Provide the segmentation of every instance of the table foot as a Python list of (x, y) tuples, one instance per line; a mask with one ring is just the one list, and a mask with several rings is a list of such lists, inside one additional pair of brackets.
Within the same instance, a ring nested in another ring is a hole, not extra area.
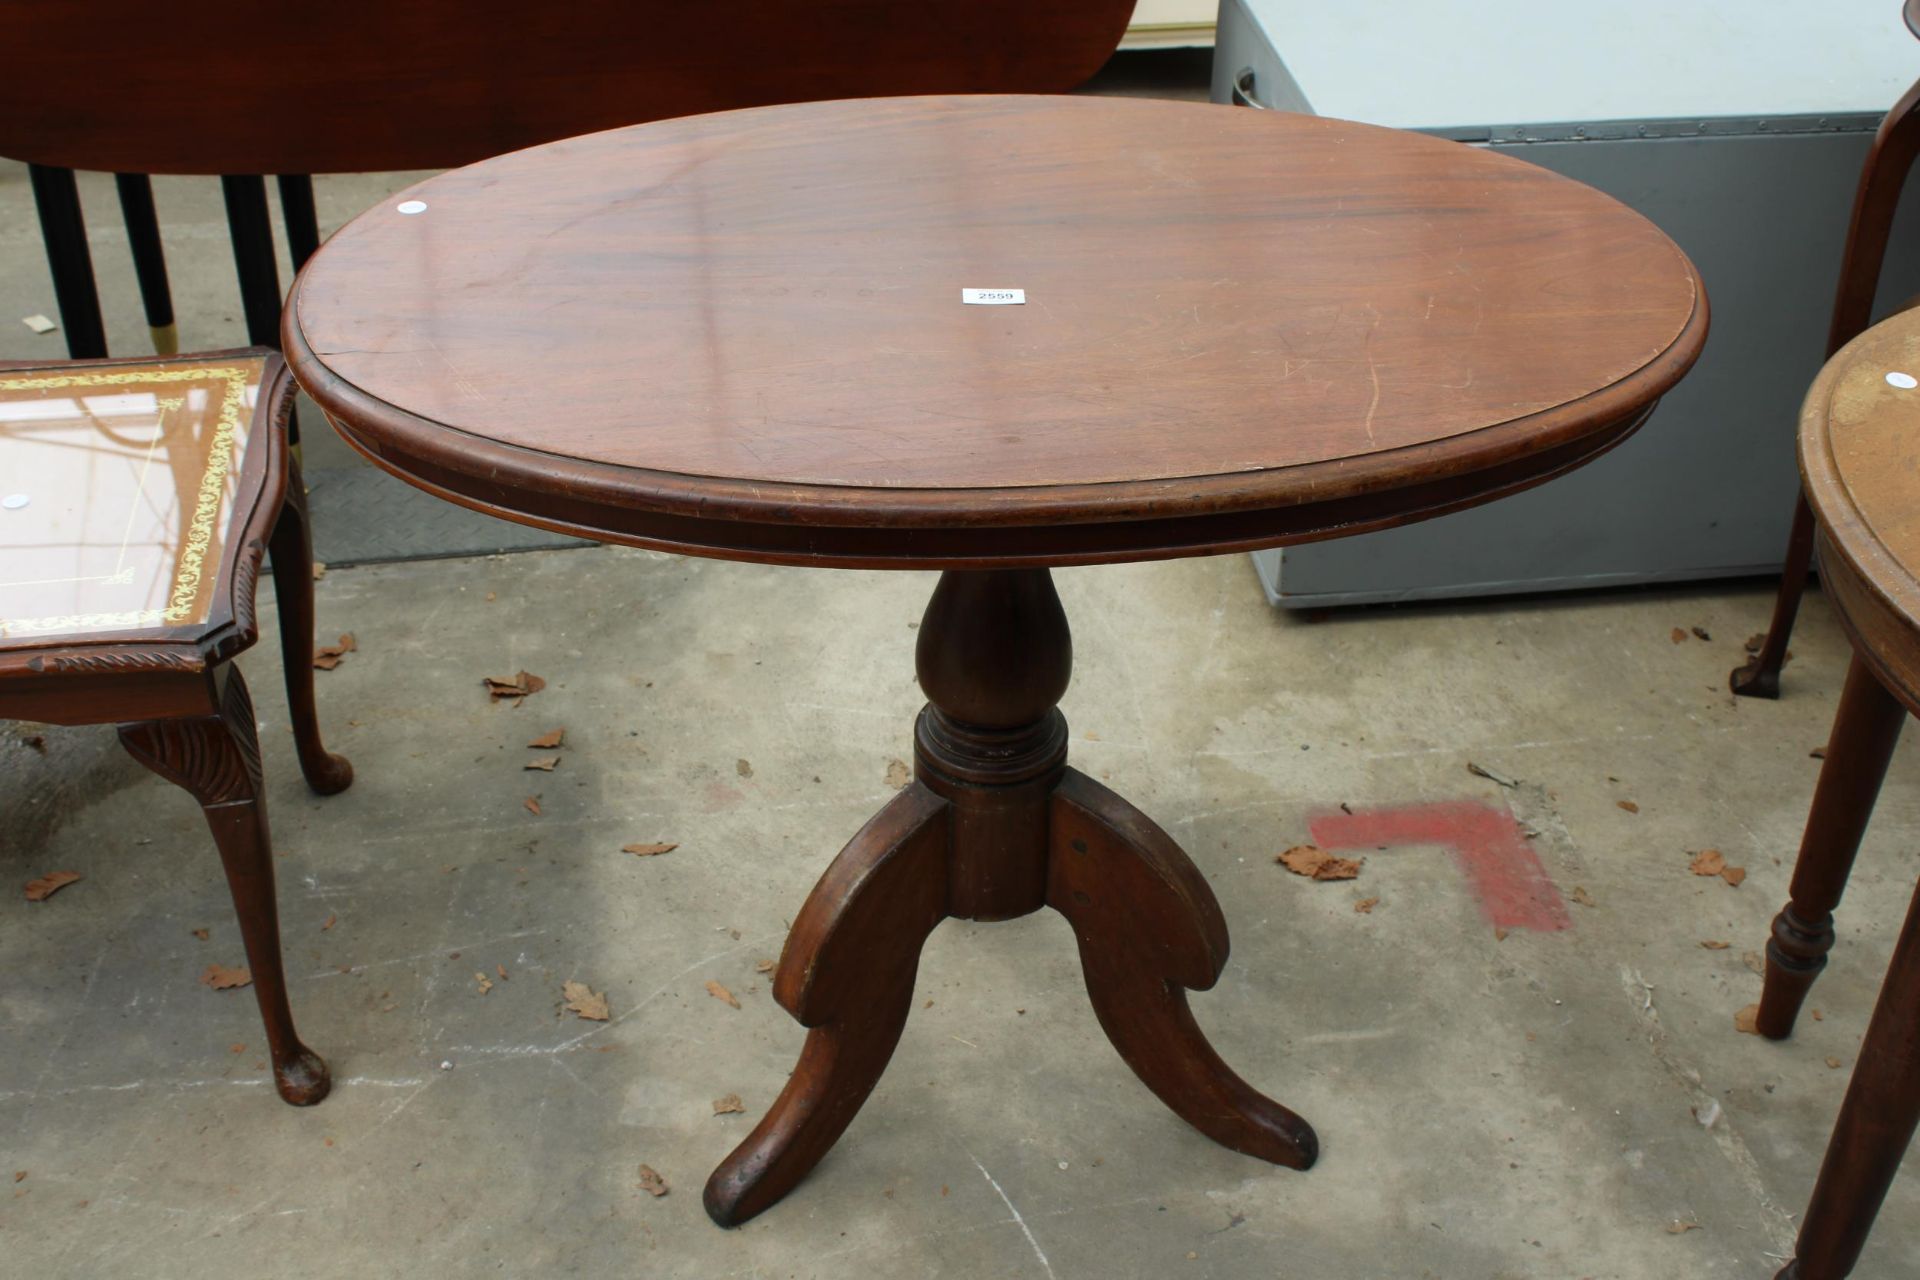
[(1213, 987), (1230, 954), (1226, 924), (1214, 895), (1191, 860), (1163, 830), (1118, 794), (1070, 768), (1053, 793), (1048, 904), (1068, 918), (1077, 936), (1089, 996), (1104, 1031), (1134, 1073), (1174, 1112), (1205, 1135), (1230, 1149), (1294, 1169), (1309, 1169), (1318, 1155), (1318, 1137), (1304, 1119), (1248, 1086), (1216, 1053), (1191, 1015), (1185, 992)]
[(711, 1220), (724, 1227), (741, 1225), (784, 1197), (825, 1155), (859, 1110), (892, 1056), (910, 1010), (920, 947), (946, 914), (948, 803), (917, 782), (884, 807), (849, 843), (815, 887), (792, 926), (773, 982), (773, 995), (809, 1032), (800, 1059), (785, 1088), (753, 1131), (710, 1176), (702, 1199)]

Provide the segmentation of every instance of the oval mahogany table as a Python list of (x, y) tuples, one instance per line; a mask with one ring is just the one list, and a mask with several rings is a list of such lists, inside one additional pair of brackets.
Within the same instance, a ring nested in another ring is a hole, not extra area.
[[(1799, 438), (1802, 491), (1816, 524), (1821, 584), (1854, 649), (1792, 878), (1789, 900), (1772, 925), (1757, 1030), (1773, 1040), (1790, 1036), (1802, 1005), (1835, 942), (1834, 916), (1908, 712), (1920, 710), (1920, 457), (1920, 310), (1908, 309), (1863, 332), (1834, 355), (1816, 380), (1803, 406)], [(1920, 1120), (1920, 899), (1917, 895), (1896, 944), (1791, 1260), (1779, 1280), (1839, 1280), (1852, 1272)]]
[[(529, 524), (669, 551), (784, 564), (942, 569), (919, 634), (916, 778), (835, 859), (794, 922), (773, 983), (776, 999), (810, 1030), (797, 1068), (773, 1108), (708, 1182), (705, 1205), (721, 1225), (742, 1223), (786, 1195), (836, 1140), (879, 1078), (907, 1019), (921, 943), (946, 916), (999, 921), (1051, 906), (1071, 920), (1100, 1024), (1134, 1071), (1173, 1110), (1218, 1143), (1300, 1169), (1318, 1152), (1309, 1125), (1237, 1078), (1191, 1019), (1185, 992), (1214, 985), (1228, 956), (1224, 916), (1195, 865), (1147, 816), (1065, 763), (1070, 636), (1048, 567), (1258, 548), (1403, 523), (1517, 491), (1586, 462), (1628, 436), (1698, 355), (1708, 322), (1700, 280), (1682, 253), (1647, 221), (1603, 195), (1538, 168), (1446, 141), (1334, 120), (1176, 103), (1082, 98), (958, 97), (830, 102), (710, 115), (597, 134), (510, 154), (434, 178), (368, 212), (337, 234), (302, 273), (286, 313), (285, 345), (298, 377), (349, 442), (392, 473), (455, 502)], [(1024, 290), (1022, 305), (968, 305), (964, 289)]]

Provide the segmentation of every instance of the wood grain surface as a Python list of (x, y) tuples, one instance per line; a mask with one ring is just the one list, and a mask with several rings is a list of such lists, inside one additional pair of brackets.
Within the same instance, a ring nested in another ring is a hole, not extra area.
[[(966, 97), (801, 104), (672, 121), (564, 141), (443, 174), (369, 211), (334, 237), (300, 277), (285, 327), (295, 372), (351, 441), (395, 471), (483, 510), (628, 541), (768, 559), (935, 563), (1086, 560), (1291, 540), (1426, 515), (1542, 479), (1617, 440), (1690, 365), (1706, 335), (1706, 302), (1692, 265), (1656, 227), (1606, 196), (1531, 165), (1419, 135), (1312, 117), (1132, 100)], [(966, 287), (1024, 289), (1025, 306), (964, 306)], [(835, 526), (841, 535), (781, 540), (766, 527)], [(874, 539), (870, 530), (926, 530), (914, 548)], [(1165, 521), (1230, 516), (1231, 527), (1167, 529)], [(1014, 539), (931, 532), (1019, 526)], [(1074, 523), (1106, 524), (1105, 535), (1044, 533)]]
[(69, 4), (0, 0), (0, 24), (18, 64), (0, 82), (0, 155), (53, 166), (142, 173), (321, 173), (439, 168), (593, 130), (734, 107), (835, 97), (937, 92), (1060, 92), (1085, 82), (1114, 51), (1129, 20), (1134, 0), (807, 0), (719, 0), (535, 6), (516, 1), (338, 0), (324, 9), (238, 0), (203, 0), (162, 10), (128, 0)]
[(1822, 582), (1861, 658), (1909, 708), (1920, 710), (1920, 387), (1905, 388), (1888, 381), (1889, 373), (1920, 380), (1920, 311), (1903, 311), (1862, 333), (1827, 364), (1809, 392), (1802, 413), (1799, 444), (1804, 493), (1818, 524)]

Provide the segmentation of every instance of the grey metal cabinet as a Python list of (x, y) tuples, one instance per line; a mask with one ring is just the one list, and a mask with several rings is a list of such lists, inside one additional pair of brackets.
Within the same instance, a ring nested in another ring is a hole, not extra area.
[[(1618, 0), (1599, 8), (1483, 0), (1447, 6), (1391, 0), (1342, 7), (1309, 0), (1222, 0), (1213, 97), (1423, 130), (1507, 152), (1600, 188), (1647, 215), (1689, 252), (1707, 281), (1713, 330), (1701, 362), (1632, 440), (1586, 468), (1519, 495), (1414, 526), (1254, 555), (1268, 598), (1285, 607), (1309, 607), (1753, 575), (1777, 570), (1798, 479), (1792, 441), (1801, 397), (1819, 367), (1845, 226), (1859, 169), (1879, 117), (1920, 73), (1920, 44), (1903, 29), (1894, 0), (1777, 0), (1731, 5), (1715, 0)], [(1920, 292), (1920, 199), (1908, 198), (1883, 280), (1883, 302)]]

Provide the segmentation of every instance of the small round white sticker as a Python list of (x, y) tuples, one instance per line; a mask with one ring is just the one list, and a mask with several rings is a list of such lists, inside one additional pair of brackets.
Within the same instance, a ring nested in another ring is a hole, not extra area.
[(418, 200), (408, 200), (397, 204), (397, 211), (404, 215), (412, 215), (424, 212), (428, 207), (426, 202)]
[(1920, 384), (1920, 380), (1905, 372), (1893, 371), (1885, 374), (1885, 381), (1896, 388), (1905, 389), (1913, 389)]
[(31, 500), (28, 494), (21, 493), (13, 493), (0, 500), (0, 506), (8, 510), (17, 510), (27, 507)]

